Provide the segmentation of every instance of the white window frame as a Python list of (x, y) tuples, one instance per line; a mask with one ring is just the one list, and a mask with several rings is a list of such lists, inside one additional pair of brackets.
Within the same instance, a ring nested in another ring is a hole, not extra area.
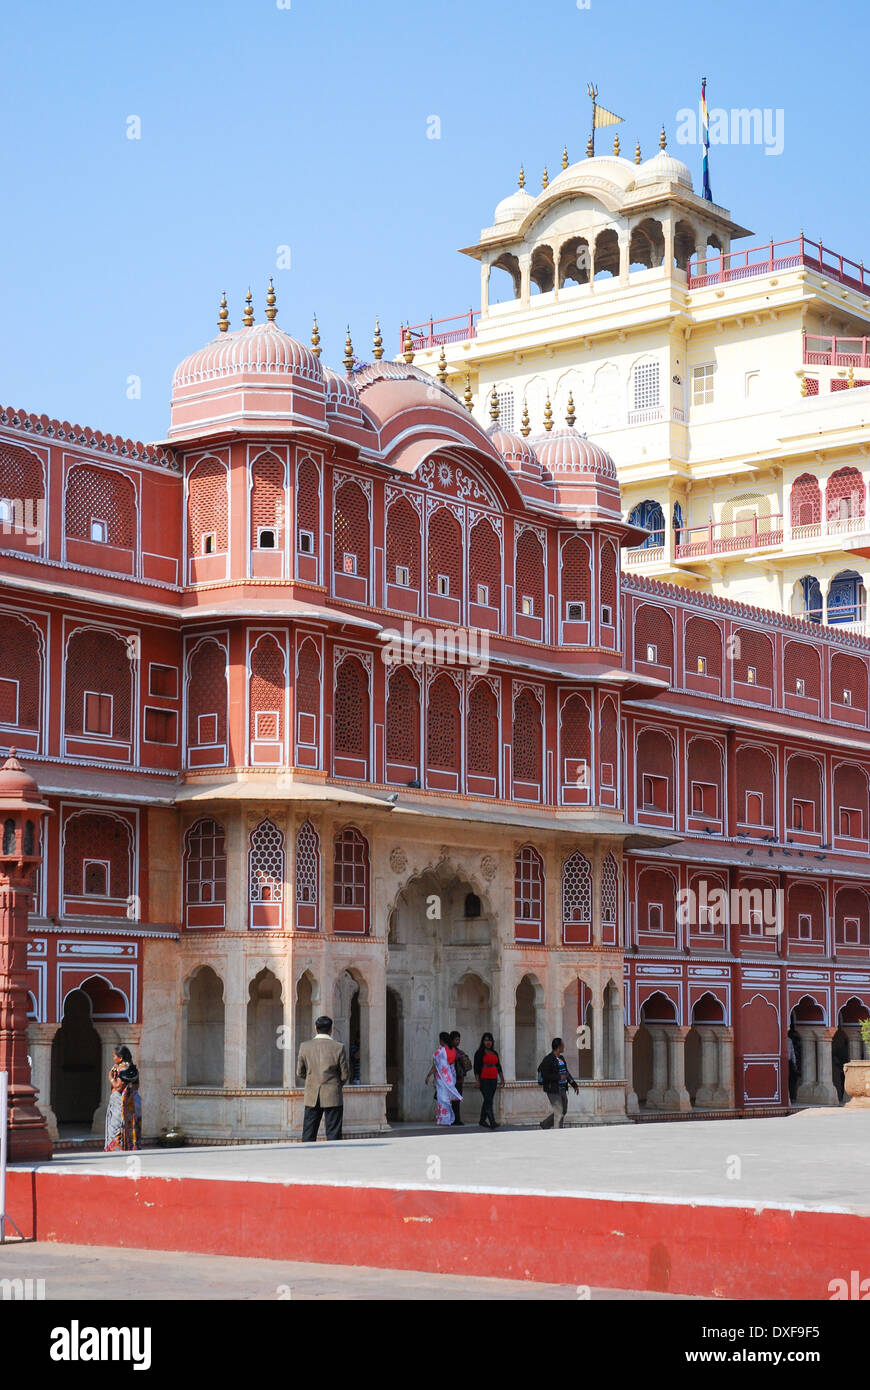
[(201, 553), (203, 556), (217, 554), (216, 543), (216, 532), (210, 532), (201, 534)]
[(280, 729), (281, 717), (279, 710), (256, 710), (254, 720), (254, 742), (260, 742), (273, 743), (280, 742), (280, 735), (276, 732), (274, 736), (261, 735), (260, 730), (260, 719), (264, 717), (274, 718), (276, 730)]
[(20, 714), (20, 683), (17, 679), (9, 677), (4, 677), (0, 679), (0, 685), (14, 687), (15, 707), (15, 716), (13, 720), (7, 722), (9, 727), (18, 726)]
[[(278, 550), (278, 529), (275, 525), (259, 526), (257, 532), (257, 549), (263, 549)], [(262, 546), (262, 536), (267, 533), (273, 536), (273, 544), (270, 546)]]
[[(111, 898), (111, 862), (102, 859), (92, 858), (82, 860), (82, 896), (109, 899)], [(87, 870), (90, 865), (99, 865), (105, 868), (106, 882), (106, 890), (105, 894), (96, 894), (88, 893), (85, 885)]]
[(798, 913), (798, 939), (803, 941), (812, 940), (812, 915), (808, 913)]
[(527, 616), (534, 616), (534, 600), (532, 596), (526, 595), (522, 595), (520, 602), (521, 605), (520, 610), (522, 615)]
[[(100, 518), (92, 517), (89, 520), (89, 538), (91, 542), (101, 544), (107, 544), (108, 540), (108, 522)], [(99, 531), (99, 535), (94, 533)]]
[[(213, 747), (217, 746), (218, 725), (218, 716), (217, 712), (212, 712), (207, 714), (200, 714), (197, 718), (197, 747)], [(202, 734), (202, 725), (204, 720), (214, 720), (214, 729), (215, 735), (214, 739), (204, 740)]]
[(395, 565), (395, 584), (400, 587), (410, 587), (410, 567), (402, 565)]
[(439, 597), (450, 597), (450, 580), (448, 575), (438, 574), (436, 577), (436, 592)]
[(692, 406), (700, 406), (712, 404), (714, 399), (714, 384), (715, 362), (708, 362), (692, 366)]
[[(844, 916), (843, 921), (843, 945), (860, 945), (861, 927), (860, 917)], [(854, 927), (854, 939), (850, 939), (850, 926)]]
[[(298, 554), (314, 554), (314, 533), (307, 530), (300, 530), (298, 534)], [(306, 538), (309, 543), (307, 550), (303, 542)]]
[[(84, 690), (83, 695), (83, 736), (102, 738), (111, 738), (114, 727), (114, 696), (106, 692), (90, 690)], [(89, 695), (101, 699), (109, 699), (110, 705), (109, 732), (105, 734), (87, 729), (87, 701)]]
[(658, 664), (657, 659), (657, 644), (647, 643), (646, 646), (646, 661), (650, 664)]
[(487, 585), (481, 584), (476, 585), (476, 601), (479, 606), (489, 606), (489, 590)]

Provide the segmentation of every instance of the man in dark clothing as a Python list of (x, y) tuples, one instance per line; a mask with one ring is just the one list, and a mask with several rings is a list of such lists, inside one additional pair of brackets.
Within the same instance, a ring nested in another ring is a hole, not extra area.
[(579, 1087), (569, 1071), (564, 1056), (564, 1046), (562, 1038), (554, 1038), (551, 1045), (551, 1052), (542, 1061), (538, 1070), (541, 1083), (551, 1106), (551, 1114), (539, 1123), (541, 1128), (563, 1128), (567, 1110), (567, 1091), (569, 1085), (573, 1087), (575, 1094), (579, 1094)]
[[(461, 1097), (465, 1075), (473, 1068), (470, 1058), (460, 1049), (461, 1034), (454, 1030), (450, 1035), (450, 1046), (455, 1049), (456, 1055), (454, 1066), (455, 1070), (455, 1086)], [(461, 1100), (455, 1100), (451, 1102), (455, 1118), (455, 1124), (460, 1125), (465, 1124), (461, 1119)]]

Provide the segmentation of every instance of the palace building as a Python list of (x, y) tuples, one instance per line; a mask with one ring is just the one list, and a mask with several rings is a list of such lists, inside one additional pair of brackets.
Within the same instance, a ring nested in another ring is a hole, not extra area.
[(694, 192), (689, 167), (667, 150), (664, 129), (654, 157), (627, 159), (617, 152), (570, 163), (565, 150), (560, 173), (534, 196), (523, 185), (497, 205), (492, 223), (464, 253), (481, 264), (481, 308), (402, 329), (415, 350), (415, 363), (462, 392), (467, 381), (477, 399), (476, 416), (485, 424), (490, 393), (496, 389), (502, 424), (525, 434), (542, 428), (548, 405), (560, 421), (572, 396), (583, 430), (616, 460), (625, 515), (649, 533), (622, 556), (626, 571), (866, 634), (870, 564), (867, 486), (870, 422), (870, 269), (805, 234), (760, 244), (721, 207)]
[[(30, 1050), (34, 1084), (52, 1131), (102, 1125), (112, 1047), (130, 1044), (142, 1073), (146, 1138), (177, 1124), (192, 1138), (238, 1140), (299, 1135), (302, 1107), (294, 1057), (323, 1011), (354, 1054), (355, 1083), (344, 1092), (347, 1133), (433, 1117), (426, 1075), (439, 1029), (459, 1027), (468, 1052), (492, 1029), (508, 1080), (499, 1100), (505, 1120), (532, 1123), (543, 1113), (535, 1068), (557, 1032), (582, 1083), (578, 1113), (592, 1123), (679, 1112), (770, 1112), (788, 1105), (788, 1028), (800, 1057), (797, 1103), (836, 1104), (836, 1056), (860, 1054), (858, 1020), (870, 1011), (869, 643), (859, 634), (736, 603), (693, 582), (671, 583), (633, 562), (648, 530), (626, 519), (613, 456), (579, 429), (569, 396), (554, 427), (526, 436), (498, 417), (485, 428), (455, 393), (410, 361), (385, 361), (379, 332), (370, 365), (358, 365), (349, 340), (340, 372), (323, 366), (317, 330), (309, 347), (279, 328), (271, 287), (264, 322), (255, 324), (249, 296), (242, 327), (231, 332), (224, 301), (217, 336), (175, 370), (167, 441), (148, 446), (14, 409), (0, 408), (0, 744), (14, 748), (52, 806), (30, 924)], [(674, 277), (651, 267), (647, 298), (678, 295)], [(612, 435), (634, 469), (638, 463), (628, 426)]]

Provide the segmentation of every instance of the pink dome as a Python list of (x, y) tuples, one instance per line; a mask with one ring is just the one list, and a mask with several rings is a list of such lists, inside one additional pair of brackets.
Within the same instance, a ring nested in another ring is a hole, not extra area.
[(314, 382), (322, 382), (323, 372), (318, 359), (308, 347), (284, 332), (270, 321), (247, 328), (219, 335), (203, 348), (191, 354), (178, 365), (173, 378), (173, 393), (179, 388), (237, 376), (245, 377), (258, 376), (270, 377), (291, 376)]
[(539, 476), (541, 471), (539, 459), (534, 447), (527, 439), (520, 435), (501, 429), (497, 423), (487, 431), (490, 441), (508, 464), (512, 467), (521, 469)]
[(542, 468), (554, 477), (570, 477), (574, 475), (593, 474), (616, 480), (616, 469), (613, 459), (602, 449), (588, 440), (585, 435), (568, 426), (563, 429), (539, 436), (534, 441), (534, 449)]

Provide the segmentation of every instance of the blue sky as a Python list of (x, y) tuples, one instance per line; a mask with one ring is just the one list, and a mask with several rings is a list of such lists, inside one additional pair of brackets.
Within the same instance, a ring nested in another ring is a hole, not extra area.
[[(711, 159), (713, 197), (762, 240), (808, 233), (857, 260), (870, 253), (863, 230), (868, 210), (864, 56), (870, 31), (870, 8), (844, 0), (734, 1), (724, 8), (676, 0), (587, 0), (442, 0), (425, 8), (396, 0), (253, 0), (14, 3), (7, 0), (0, 25), (0, 143), (5, 186), (0, 230), (0, 402), (142, 440), (165, 436), (172, 370), (179, 359), (213, 337), (220, 293), (226, 287), (235, 328), (249, 282), (261, 321), (268, 275), (275, 273), (281, 327), (307, 340), (316, 308), (327, 362), (339, 366), (348, 321), (359, 356), (368, 356), (376, 313), (392, 354), (400, 320), (452, 314), (479, 302), (479, 267), (455, 250), (474, 241), (524, 161), (529, 189), (537, 192), (544, 163), (556, 174), (564, 141), (573, 161), (584, 156), (589, 121), (588, 80), (597, 81), (600, 103), (620, 113), (623, 153), (654, 154), (661, 123), (700, 183), (700, 152), (673, 141), (677, 110), (697, 103), (700, 76), (706, 74), (710, 107), (757, 107), (783, 110), (784, 152), (771, 158), (760, 145), (713, 147)], [(279, 246), (290, 246), (290, 269), (275, 269)], [(141, 139), (127, 139), (128, 117), (141, 119)], [(128, 399), (128, 377), (141, 378), (141, 399)], [(426, 138), (431, 116), (441, 119), (441, 139)], [(602, 131), (598, 152), (610, 151), (613, 131)]]

